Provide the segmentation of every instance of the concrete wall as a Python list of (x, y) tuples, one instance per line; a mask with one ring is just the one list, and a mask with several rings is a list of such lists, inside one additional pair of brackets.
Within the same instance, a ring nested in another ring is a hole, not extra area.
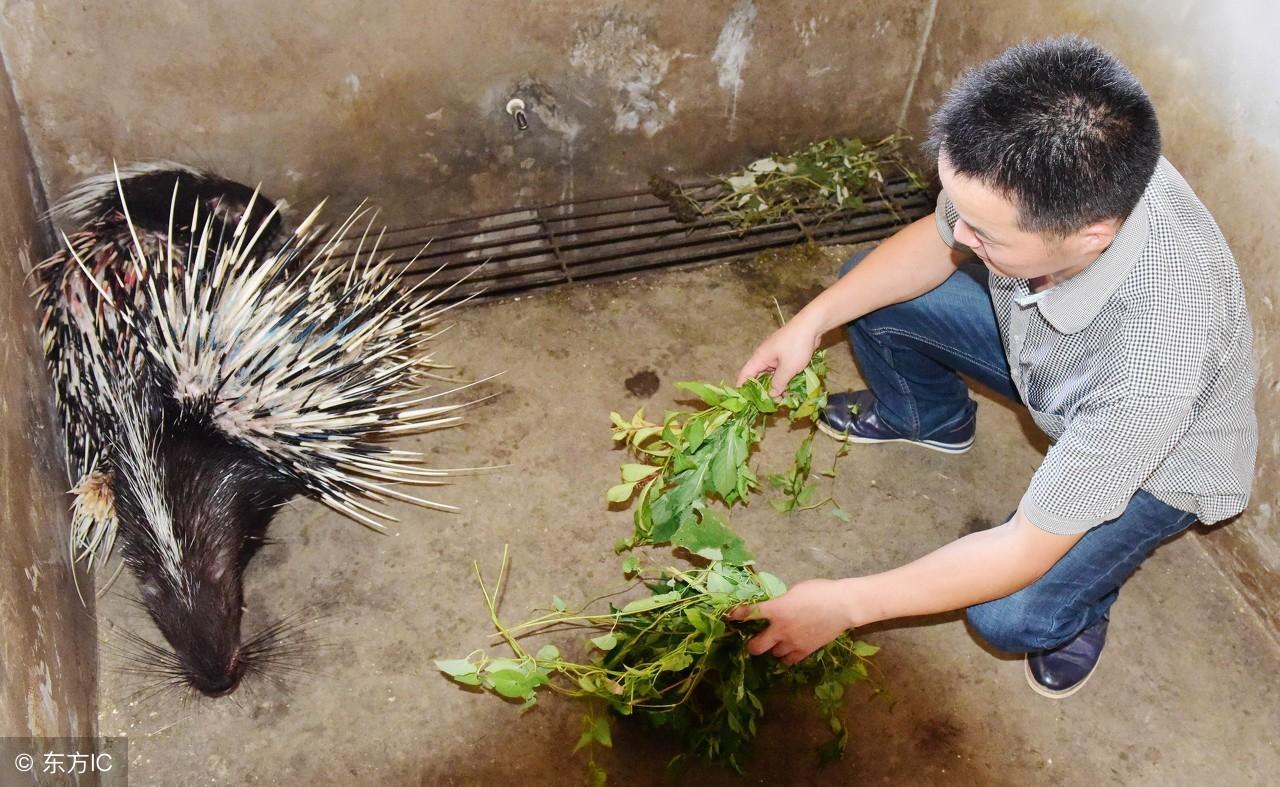
[[(36, 218), (40, 194), (7, 75), (0, 64), (0, 555), (0, 732), (0, 736), (90, 736), (96, 728), (96, 654), (93, 609), (82, 606), (73, 587), (67, 551), (67, 484), (53, 406), (25, 273), (44, 248)], [(81, 578), (87, 594), (92, 598), (90, 580)]]
[[(141, 0), (86, 4), (72, 0), (6, 4), (0, 11), (0, 40), (6, 49), (42, 176), (52, 196), (119, 159), (168, 157), (204, 165), (306, 204), (325, 195), (374, 198), (391, 225), (643, 187), (650, 173), (698, 175), (745, 163), (750, 156), (839, 132), (875, 135), (891, 132), (901, 113), (928, 16), (928, 1), (715, 0), (693, 4), (572, 0), (452, 2), (448, 0), (286, 3), (174, 1), (163, 12)], [(530, 129), (520, 135), (502, 108), (513, 95), (530, 104)]]
[(1110, 49), (1133, 70), (1153, 97), (1161, 122), (1166, 154), (1216, 217), (1238, 261), (1248, 292), (1259, 362), (1258, 411), (1261, 435), (1253, 500), (1248, 510), (1231, 524), (1202, 532), (1202, 542), (1276, 634), (1280, 635), (1280, 425), (1280, 219), (1280, 84), (1275, 68), (1273, 51), (1280, 33), (1280, 7), (1271, 0), (1239, 0), (1229, 3), (1201, 3), (1188, 0), (1029, 0), (1020, 4), (995, 0), (971, 0), (965, 3), (939, 3), (907, 122), (908, 127), (922, 136), (930, 113), (962, 68), (986, 59), (1023, 38), (1070, 32), (1087, 35)]

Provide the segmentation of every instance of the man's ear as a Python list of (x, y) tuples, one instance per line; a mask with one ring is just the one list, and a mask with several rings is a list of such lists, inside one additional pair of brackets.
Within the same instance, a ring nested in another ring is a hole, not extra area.
[(1071, 237), (1071, 242), (1077, 252), (1083, 255), (1099, 255), (1113, 242), (1121, 224), (1120, 219), (1108, 219), (1091, 224), (1074, 233)]

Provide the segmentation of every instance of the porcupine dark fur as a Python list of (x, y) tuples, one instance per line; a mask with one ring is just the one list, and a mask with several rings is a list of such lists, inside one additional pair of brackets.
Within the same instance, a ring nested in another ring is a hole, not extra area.
[(372, 527), (391, 517), (372, 505), (393, 498), (450, 509), (397, 490), (400, 483), (431, 483), (446, 472), (423, 468), (420, 455), (384, 446), (385, 437), (450, 425), (462, 404), (432, 404), (451, 390), (424, 396), (421, 385), (439, 368), (429, 351), (439, 307), (401, 287), (397, 270), (376, 258), (376, 243), (343, 263), (333, 255), (338, 239), (350, 233), (356, 213), (324, 241), (313, 228), (318, 209), (274, 249), (281, 223), (273, 205), (246, 186), (179, 165), (162, 163), (129, 168), (76, 186), (50, 214), (80, 228), (35, 271), (45, 348), (64, 422), (74, 503), (71, 549), (77, 558), (101, 564), (118, 538), (121, 558), (138, 580), (142, 602), (174, 651), (166, 661), (168, 672), (208, 696), (234, 691), (262, 645), (245, 646), (240, 635), (244, 572), (277, 508), (294, 495), (306, 494)]

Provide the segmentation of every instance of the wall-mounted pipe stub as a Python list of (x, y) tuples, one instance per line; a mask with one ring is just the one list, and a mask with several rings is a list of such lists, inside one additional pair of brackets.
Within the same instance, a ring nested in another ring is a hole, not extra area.
[(516, 124), (518, 131), (524, 131), (528, 129), (528, 120), (525, 111), (525, 105), (524, 101), (518, 98), (512, 98), (506, 103), (505, 111), (515, 119)]

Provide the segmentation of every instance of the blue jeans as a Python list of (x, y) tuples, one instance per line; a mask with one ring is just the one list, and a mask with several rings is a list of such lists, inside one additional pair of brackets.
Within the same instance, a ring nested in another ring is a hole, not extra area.
[[(960, 374), (977, 380), (1015, 403), (1021, 403), (1010, 375), (991, 300), (985, 267), (976, 262), (961, 266), (944, 284), (917, 298), (872, 312), (847, 325), (847, 332), (869, 388), (877, 398), (877, 412), (884, 423), (913, 439), (926, 439), (972, 416), (968, 388)], [(973, 628), (995, 648), (1013, 653), (1048, 650), (1069, 640), (1085, 628), (1106, 616), (1122, 585), (1158, 544), (1193, 524), (1196, 515), (1168, 506), (1140, 489), (1120, 517), (1093, 528), (1039, 580), (1008, 596), (970, 607), (966, 612)], [(855, 266), (869, 251), (860, 252), (841, 267), (841, 277)]]

